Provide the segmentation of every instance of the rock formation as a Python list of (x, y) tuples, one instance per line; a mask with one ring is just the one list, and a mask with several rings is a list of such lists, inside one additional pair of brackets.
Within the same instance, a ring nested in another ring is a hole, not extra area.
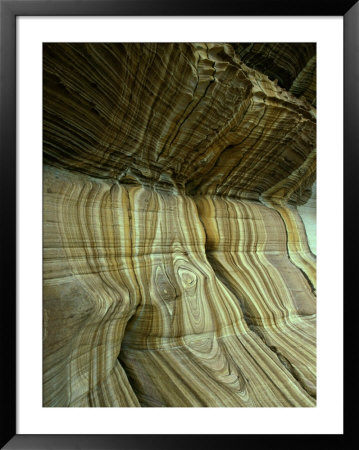
[(315, 44), (153, 44), (54, 44), (43, 44), (44, 101), (43, 112), (44, 173), (43, 224), (43, 406), (206, 407), (308, 407), (316, 405), (316, 307), (315, 200), (313, 196), (316, 171)]

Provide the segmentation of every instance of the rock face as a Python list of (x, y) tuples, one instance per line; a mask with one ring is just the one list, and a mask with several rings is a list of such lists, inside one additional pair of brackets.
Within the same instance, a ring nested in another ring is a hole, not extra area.
[(314, 183), (312, 187), (311, 197), (309, 199), (306, 203), (302, 205), (298, 205), (297, 209), (305, 225), (305, 229), (307, 234), (308, 242), (311, 252), (316, 255), (316, 183)]
[(315, 236), (315, 201), (311, 192), (316, 175), (315, 48), (310, 44), (44, 44), (44, 193), (43, 406), (280, 407), (307, 407), (316, 405), (316, 260), (306, 236)]

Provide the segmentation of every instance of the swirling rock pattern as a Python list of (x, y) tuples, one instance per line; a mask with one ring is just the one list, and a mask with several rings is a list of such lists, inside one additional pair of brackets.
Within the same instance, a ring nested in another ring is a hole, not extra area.
[[(305, 207), (311, 197), (316, 169), (316, 116), (313, 86), (315, 45), (286, 44), (278, 50), (272, 43), (249, 47), (245, 44), (145, 44), (44, 44), (44, 293), (43, 406), (218, 407), (307, 407), (316, 405), (316, 303), (315, 256), (308, 244), (307, 234), (313, 235), (313, 214)], [(276, 64), (264, 64), (269, 55)], [(278, 71), (277, 81), (269, 79)]]
[(245, 64), (267, 75), (272, 80), (276, 80), (280, 86), (293, 93), (297, 96), (304, 96), (311, 104), (316, 105), (316, 44), (312, 43), (237, 43), (232, 45), (238, 55)]

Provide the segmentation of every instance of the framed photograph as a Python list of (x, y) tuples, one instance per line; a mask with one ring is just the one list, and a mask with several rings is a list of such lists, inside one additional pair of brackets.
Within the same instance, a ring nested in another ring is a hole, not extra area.
[(348, 268), (344, 275), (344, 231), (355, 237), (357, 223), (349, 207), (357, 166), (359, 70), (358, 57), (359, 6), (354, 0), (333, 4), (322, 2), (243, 2), (239, 4), (149, 0), (31, 1), (1, 1), (1, 180), (5, 201), (3, 252), (4, 319), (3, 402), (2, 448), (85, 448), (158, 449), (206, 446), (211, 447), (297, 436), (304, 441), (316, 435), (344, 438), (343, 353), (344, 284), (355, 278)]

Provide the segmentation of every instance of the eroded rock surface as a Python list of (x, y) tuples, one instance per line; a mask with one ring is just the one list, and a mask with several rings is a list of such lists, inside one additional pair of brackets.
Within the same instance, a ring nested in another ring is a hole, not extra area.
[[(286, 406), (316, 406), (316, 346), (315, 342), (316, 294), (315, 256), (309, 247), (303, 209), (311, 197), (316, 168), (316, 109), (310, 76), (315, 77), (315, 48), (310, 43), (299, 49), (288, 43), (278, 55), (271, 43), (249, 48), (244, 44), (44, 44), (44, 406), (210, 406)], [(273, 81), (264, 73), (265, 55), (273, 59), (269, 76), (279, 70), (278, 81)]]

